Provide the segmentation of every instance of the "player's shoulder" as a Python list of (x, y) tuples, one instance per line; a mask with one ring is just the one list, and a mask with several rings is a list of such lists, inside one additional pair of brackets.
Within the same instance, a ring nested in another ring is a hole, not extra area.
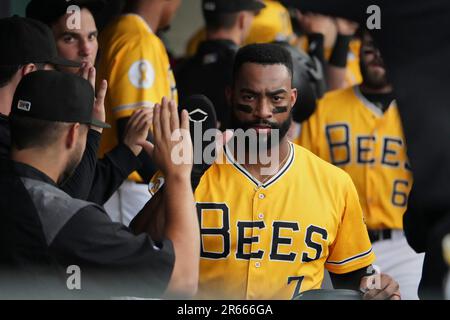
[(316, 178), (321, 179), (325, 179), (336, 184), (345, 185), (352, 182), (351, 178), (347, 172), (340, 168), (324, 160), (307, 149), (299, 145), (293, 143), (295, 154), (296, 161), (297, 165), (302, 172), (306, 172), (312, 175)]
[(356, 101), (357, 97), (355, 93), (355, 87), (348, 87), (345, 88), (328, 92), (318, 101), (317, 108), (317, 114), (321, 114), (323, 116), (328, 114), (333, 115), (337, 113), (348, 112), (353, 112), (353, 108)]
[(345, 88), (331, 91), (327, 92), (319, 101), (319, 103), (326, 103), (336, 101), (338, 100), (341, 101), (355, 96), (355, 86), (351, 86)]
[[(104, 45), (108, 42), (108, 45), (120, 45), (128, 50), (131, 48), (142, 48), (142, 44), (148, 44), (150, 41), (154, 46), (159, 46), (160, 40), (154, 33), (143, 19), (137, 15), (131, 14), (126, 14), (118, 17), (109, 24), (101, 34), (101, 40)], [(146, 45), (145, 47), (152, 48), (153, 46)], [(139, 47), (135, 44), (140, 44)]]

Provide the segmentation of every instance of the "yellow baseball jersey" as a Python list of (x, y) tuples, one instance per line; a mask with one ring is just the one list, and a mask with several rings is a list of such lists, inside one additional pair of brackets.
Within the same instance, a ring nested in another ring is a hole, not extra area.
[[(303, 291), (321, 288), (325, 268), (336, 274), (348, 273), (370, 265), (375, 259), (368, 236), (356, 190), (348, 174), (324, 161), (305, 149), (290, 143), (290, 154), (284, 165), (277, 174), (263, 183), (259, 182), (226, 152), (227, 159), (212, 165), (203, 175), (195, 192), (195, 196), (201, 232), (201, 252), (199, 292), (197, 298), (204, 299), (290, 299)], [(150, 185), (150, 193), (154, 194), (161, 185), (161, 176), (155, 176)]]
[[(257, 43), (265, 43), (272, 42), (276, 40), (283, 40), (291, 42), (295, 39), (295, 37), (288, 10), (283, 5), (276, 1), (266, 0), (265, 2), (266, 8), (262, 9), (258, 15), (254, 19), (248, 36), (243, 45)], [(199, 44), (206, 39), (206, 32), (204, 27), (196, 32), (189, 40), (186, 49), (186, 56), (193, 56), (197, 51)]]
[(117, 145), (116, 119), (129, 117), (139, 108), (147, 107), (152, 108), (155, 103), (160, 103), (164, 96), (177, 101), (178, 99), (175, 81), (170, 65), (168, 56), (163, 43), (152, 31), (146, 22), (138, 15), (130, 14), (121, 16), (107, 27), (102, 33), (100, 40), (101, 56), (99, 66), (98, 79), (107, 79), (109, 86), (105, 102), (107, 121), (112, 125), (112, 129), (103, 132), (101, 147), (101, 153), (107, 152)]
[(412, 185), (412, 174), (407, 158), (405, 141), (398, 109), (394, 101), (384, 113), (361, 94), (358, 86), (348, 88), (328, 93), (319, 101), (317, 109), (313, 116), (302, 125), (300, 138), (297, 142), (325, 160), (345, 170), (352, 178), (358, 191), (367, 226), (371, 229), (403, 229), (402, 217), (406, 209), (408, 196)]

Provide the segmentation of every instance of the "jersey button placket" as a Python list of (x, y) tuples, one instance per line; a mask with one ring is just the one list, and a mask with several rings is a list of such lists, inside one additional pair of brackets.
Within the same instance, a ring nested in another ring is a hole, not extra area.
[[(247, 291), (247, 299), (257, 299), (259, 296), (260, 282), (261, 284), (263, 279), (262, 262), (258, 259), (254, 258), (249, 260), (248, 268)], [(252, 217), (253, 221), (260, 221), (264, 219), (264, 212), (265, 204), (267, 201), (265, 192), (261, 189), (257, 189), (254, 196)], [(261, 250), (261, 243), (265, 240), (262, 238), (264, 235), (263, 229), (253, 228), (252, 231), (252, 237), (258, 237), (258, 241), (253, 243), (250, 247), (252, 252), (256, 252)]]
[(370, 150), (372, 151), (370, 155), (370, 158), (374, 159), (374, 163), (372, 164), (367, 164), (365, 167), (365, 181), (366, 186), (365, 186), (367, 198), (367, 209), (370, 213), (371, 209), (371, 205), (373, 202), (373, 195), (371, 183), (371, 178), (372, 174), (377, 162), (379, 159), (377, 158), (378, 152), (377, 148), (378, 142), (377, 144), (378, 136), (377, 137), (378, 132), (377, 128), (379, 125), (379, 120), (380, 119), (376, 118), (374, 124), (373, 123), (374, 128), (372, 131), (372, 135), (375, 139), (376, 140), (370, 142)]

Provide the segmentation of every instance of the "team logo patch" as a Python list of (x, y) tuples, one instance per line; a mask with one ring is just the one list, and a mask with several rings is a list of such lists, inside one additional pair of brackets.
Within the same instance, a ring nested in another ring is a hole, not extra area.
[(17, 109), (24, 111), (29, 112), (31, 108), (31, 102), (20, 100), (19, 100), (17, 105)]
[(132, 65), (128, 73), (129, 79), (133, 86), (139, 89), (146, 89), (151, 88), (153, 84), (155, 79), (155, 74), (154, 69), (152, 65), (149, 61), (145, 60), (139, 60)]
[(162, 177), (160, 177), (155, 180), (157, 181), (151, 181), (149, 184), (148, 189), (151, 196), (155, 195), (158, 191), (164, 184), (165, 183), (165, 179)]
[(206, 121), (208, 117), (208, 114), (204, 111), (199, 108), (196, 109), (189, 113), (189, 118), (191, 122), (200, 123)]

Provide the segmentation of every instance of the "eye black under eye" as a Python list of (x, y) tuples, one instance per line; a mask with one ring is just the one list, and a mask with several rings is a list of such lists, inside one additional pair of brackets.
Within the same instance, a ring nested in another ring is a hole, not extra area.
[(274, 114), (284, 113), (288, 111), (288, 107), (286, 106), (282, 106), (278, 107), (275, 107), (273, 111)]

